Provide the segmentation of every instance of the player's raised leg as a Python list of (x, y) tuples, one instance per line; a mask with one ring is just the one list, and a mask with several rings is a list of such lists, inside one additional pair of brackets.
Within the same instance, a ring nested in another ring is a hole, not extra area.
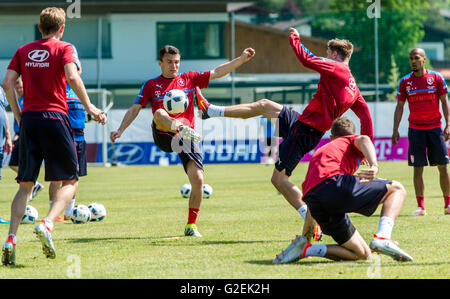
[(153, 120), (156, 125), (156, 128), (161, 131), (176, 133), (179, 133), (182, 138), (185, 139), (191, 140), (195, 142), (201, 142), (201, 135), (194, 130), (194, 129), (187, 125), (185, 125), (180, 121), (169, 116), (169, 114), (163, 109), (159, 109), (155, 111)]
[(267, 99), (262, 99), (255, 102), (230, 106), (217, 106), (209, 103), (202, 94), (198, 87), (196, 87), (197, 99), (202, 115), (203, 120), (212, 117), (220, 117), (241, 118), (245, 119), (262, 115), (271, 120), (276, 119), (282, 110), (283, 106), (275, 102), (271, 101)]
[(192, 160), (187, 163), (186, 168), (186, 172), (190, 183), (192, 187), (189, 202), (189, 210), (188, 221), (184, 232), (186, 236), (202, 237), (197, 228), (196, 223), (197, 219), (200, 209), (203, 198), (203, 170)]

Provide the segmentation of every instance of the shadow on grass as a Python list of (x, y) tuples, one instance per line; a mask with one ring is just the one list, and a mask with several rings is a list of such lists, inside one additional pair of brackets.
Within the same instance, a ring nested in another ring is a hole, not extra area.
[[(179, 235), (177, 236), (151, 237), (116, 237), (94, 238), (67, 238), (61, 240), (71, 243), (81, 243), (104, 242), (118, 242), (126, 240), (131, 241), (135, 240), (138, 241), (143, 241), (147, 240), (151, 242), (147, 243), (152, 246), (178, 246), (191, 246), (224, 245), (234, 245), (257, 244), (268, 244), (273, 243), (286, 242), (286, 240), (218, 240), (203, 240), (193, 237), (188, 237)], [(179, 243), (171, 242), (172, 241), (184, 241)], [(193, 243), (186, 243), (191, 242)]]

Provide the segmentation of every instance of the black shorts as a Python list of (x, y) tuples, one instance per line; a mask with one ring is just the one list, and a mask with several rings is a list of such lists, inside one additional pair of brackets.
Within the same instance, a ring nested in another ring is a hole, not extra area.
[(449, 164), (449, 157), (447, 147), (444, 140), (442, 129), (438, 128), (426, 130), (420, 130), (409, 128), (408, 133), (409, 146), (408, 151), (408, 165), (418, 167), (430, 165), (432, 166)]
[(78, 170), (78, 176), (86, 176), (87, 174), (87, 167), (86, 148), (86, 141), (75, 141), (76, 150), (77, 154), (78, 164), (79, 169)]
[(203, 171), (202, 154), (199, 143), (188, 140), (184, 140), (177, 134), (170, 132), (161, 131), (156, 128), (156, 125), (153, 121), (152, 126), (152, 131), (155, 144), (162, 150), (169, 153), (174, 152), (178, 153), (183, 165), (185, 172), (187, 172), (187, 165), (189, 161), (192, 161)]
[(324, 133), (298, 120), (299, 113), (284, 106), (278, 117), (278, 127), (276, 131), (279, 137), (283, 138), (283, 140), (279, 146), (279, 157), (274, 167), (279, 171), (285, 170), (286, 175), (290, 176), (295, 168), (303, 157), (306, 154), (315, 148), (320, 141), (324, 134)]
[(18, 175), (16, 179), (19, 182), (34, 182), (37, 180), (42, 162), (44, 159), (46, 181), (56, 181), (78, 179), (78, 164), (73, 135), (68, 116), (62, 113), (49, 111), (27, 111), (22, 114), (21, 129), (19, 140), (19, 168)]
[(374, 213), (387, 191), (387, 184), (391, 184), (393, 181), (376, 178), (373, 182), (364, 183), (360, 183), (358, 178), (352, 175), (337, 175), (324, 181), (308, 192), (303, 198), (307, 205), (312, 216), (321, 227), (323, 233), (329, 235), (340, 245), (348, 241), (353, 235), (355, 229), (347, 214), (352, 212), (361, 214), (368, 217)]
[(19, 147), (20, 149), (19, 143), (19, 139), (18, 139), (14, 141), (13, 145), (13, 149), (11, 153), (10, 161), (9, 162), (9, 166), (18, 166), (19, 164)]

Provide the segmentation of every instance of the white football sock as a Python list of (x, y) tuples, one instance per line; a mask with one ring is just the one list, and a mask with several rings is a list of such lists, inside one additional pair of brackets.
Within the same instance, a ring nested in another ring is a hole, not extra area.
[(304, 221), (306, 219), (307, 209), (307, 205), (304, 205), (302, 206), (297, 210), (299, 214), (300, 214)]
[(324, 257), (327, 251), (327, 246), (324, 244), (313, 244), (309, 247), (308, 247), (305, 253), (305, 257), (312, 256), (320, 257)]
[(71, 214), (71, 212), (75, 204), (75, 200), (76, 200), (75, 198), (70, 201), (70, 202), (67, 206), (65, 210), (64, 216), (67, 217), (69, 217)]
[(224, 115), (225, 107), (218, 106), (210, 104), (210, 106), (208, 108), (207, 113), (209, 117), (223, 117)]
[(50, 231), (54, 230), (53, 229), (53, 222), (47, 219), (43, 219), (44, 224), (45, 224)]
[(380, 217), (380, 218), (378, 230), (376, 234), (377, 236), (382, 238), (391, 239), (391, 235), (393, 228), (394, 224), (394, 220), (392, 218), (385, 216)]

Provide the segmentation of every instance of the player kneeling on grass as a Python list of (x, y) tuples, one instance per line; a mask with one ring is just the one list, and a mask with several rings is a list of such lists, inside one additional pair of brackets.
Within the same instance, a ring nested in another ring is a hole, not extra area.
[[(413, 261), (412, 257), (398, 247), (395, 242), (390, 240), (394, 222), (400, 211), (406, 196), (406, 192), (404, 188), (399, 182), (376, 178), (378, 170), (375, 148), (369, 137), (362, 135), (355, 135), (355, 126), (348, 118), (339, 118), (333, 124), (331, 131), (331, 142), (318, 149), (312, 156), (303, 186), (304, 200), (308, 206), (308, 212), (303, 234), (295, 238), (290, 245), (273, 260), (274, 264), (290, 263), (309, 256), (317, 256), (335, 260), (353, 260), (368, 259), (371, 254), (371, 250), (388, 255), (399, 261)], [(351, 222), (347, 214), (353, 212), (368, 216), (374, 213), (379, 204), (383, 204), (378, 230), (369, 246), (366, 243)], [(330, 235), (339, 245), (310, 244), (312, 226), (308, 223), (313, 223), (313, 217), (321, 227), (324, 234)], [(363, 159), (367, 161), (369, 168), (359, 170), (357, 174), (353, 175)]]

